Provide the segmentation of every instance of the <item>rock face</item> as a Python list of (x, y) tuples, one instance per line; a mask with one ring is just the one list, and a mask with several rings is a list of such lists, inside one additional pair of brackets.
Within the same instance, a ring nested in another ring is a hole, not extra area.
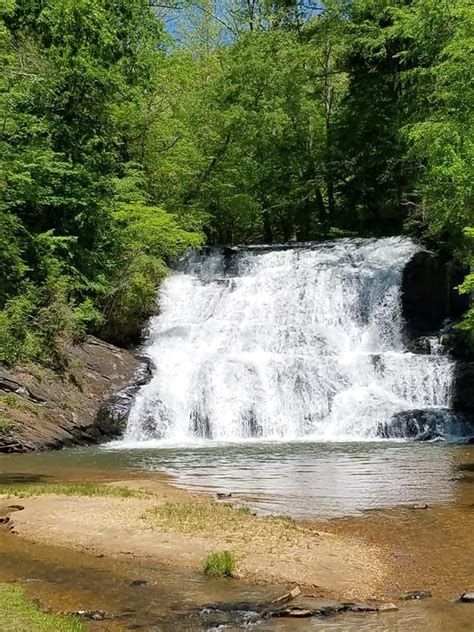
[(451, 262), (446, 262), (441, 255), (425, 251), (416, 253), (404, 270), (402, 285), (402, 303), (403, 313), (406, 320), (409, 336), (413, 338), (427, 335), (440, 330), (444, 321), (459, 318), (468, 308), (469, 301), (467, 296), (459, 294), (455, 288), (461, 283), (467, 271)]
[(0, 452), (23, 452), (33, 450), (55, 449), (68, 446), (98, 443), (118, 436), (122, 431), (134, 391), (147, 377), (146, 365), (134, 354), (89, 336), (84, 344), (72, 350), (74, 374), (67, 379), (41, 367), (17, 367), (8, 371), (0, 371)]
[(457, 362), (454, 377), (453, 400), (453, 409), (464, 412), (474, 416), (474, 362)]

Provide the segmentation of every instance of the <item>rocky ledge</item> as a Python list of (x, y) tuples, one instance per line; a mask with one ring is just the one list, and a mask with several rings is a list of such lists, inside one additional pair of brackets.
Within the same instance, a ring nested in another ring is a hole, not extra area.
[(117, 437), (122, 432), (132, 397), (141, 384), (148, 380), (150, 372), (146, 361), (129, 351), (121, 349), (93, 337), (88, 337), (84, 343), (71, 350), (71, 369), (67, 377), (58, 375), (51, 370), (36, 366), (26, 366), (0, 371), (0, 452), (23, 452), (37, 450), (55, 449), (75, 445), (84, 445), (101, 442)]

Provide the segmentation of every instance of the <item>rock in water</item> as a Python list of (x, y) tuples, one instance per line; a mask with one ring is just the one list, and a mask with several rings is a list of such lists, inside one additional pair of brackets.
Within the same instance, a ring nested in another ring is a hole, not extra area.
[(465, 603), (474, 603), (474, 591), (469, 591), (471, 592), (466, 592), (462, 594), (458, 601)]
[(306, 618), (314, 616), (314, 611), (308, 609), (296, 607), (294, 605), (289, 607), (283, 608), (275, 611), (272, 615), (273, 617), (282, 618)]
[(408, 438), (417, 441), (429, 441), (450, 436), (462, 437), (471, 435), (474, 427), (469, 416), (465, 414), (456, 412), (447, 408), (431, 409), (418, 409), (406, 410), (394, 413), (389, 421), (380, 422), (377, 427), (377, 436), (388, 439)]
[(107, 614), (103, 611), (97, 610), (79, 610), (68, 614), (85, 620), (98, 621), (102, 621), (108, 618)]
[(129, 585), (133, 587), (139, 587), (147, 585), (149, 583), (147, 580), (141, 579), (134, 579), (129, 582)]
[(432, 596), (430, 591), (409, 591), (405, 593), (404, 593), (401, 598), (403, 600), (420, 600), (430, 598)]

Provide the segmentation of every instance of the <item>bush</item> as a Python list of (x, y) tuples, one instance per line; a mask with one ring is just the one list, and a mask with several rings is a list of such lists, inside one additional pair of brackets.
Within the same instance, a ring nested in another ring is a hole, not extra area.
[(233, 576), (236, 567), (236, 563), (234, 555), (228, 551), (213, 553), (204, 559), (202, 565), (204, 574), (213, 577), (229, 577)]

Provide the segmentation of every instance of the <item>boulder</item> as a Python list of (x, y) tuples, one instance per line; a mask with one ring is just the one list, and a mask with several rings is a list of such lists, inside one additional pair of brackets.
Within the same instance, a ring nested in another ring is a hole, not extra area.
[(473, 434), (474, 428), (474, 416), (444, 408), (437, 409), (416, 409), (396, 412), (389, 421), (379, 422), (377, 429), (377, 436), (388, 439), (395, 439), (404, 438), (419, 441), (431, 441), (436, 439), (452, 437), (456, 438), (469, 436)]

